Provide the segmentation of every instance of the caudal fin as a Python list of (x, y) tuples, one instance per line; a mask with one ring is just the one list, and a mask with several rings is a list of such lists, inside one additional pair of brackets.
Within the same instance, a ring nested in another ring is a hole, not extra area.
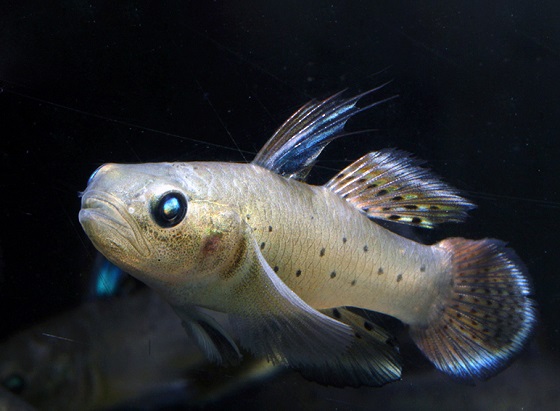
[(492, 239), (475, 241), (458, 238), (451, 238), (440, 242), (437, 246), (449, 251), (452, 279), (451, 292), (436, 306), (426, 327), (411, 327), (411, 336), (419, 347), (438, 369), (458, 379), (470, 381), (489, 378), (505, 368), (526, 343), (530, 336), (536, 321), (535, 304), (528, 296), (531, 290), (525, 269), (513, 250), (506, 248), (503, 242)]

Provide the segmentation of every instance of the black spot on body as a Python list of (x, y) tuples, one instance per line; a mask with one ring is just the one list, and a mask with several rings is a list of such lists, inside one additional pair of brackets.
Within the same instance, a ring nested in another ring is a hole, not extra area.
[(342, 318), (341, 317), (341, 315), (338, 309), (334, 308), (336, 309), (333, 309), (333, 316), (338, 319)]
[(390, 220), (396, 221), (401, 219), (401, 216), (397, 215), (391, 215), (388, 217), (389, 219)]
[(414, 205), (405, 205), (404, 207), (409, 210), (414, 210), (418, 209), (418, 206)]
[(422, 219), (418, 217), (413, 217), (412, 219), (412, 223), (415, 224), (420, 224), (422, 221)]
[(250, 220), (250, 214), (247, 214), (246, 217), (247, 220)]
[(336, 178), (339, 179), (343, 178), (345, 175), (344, 173), (339, 173), (341, 174), (338, 174)]
[(388, 190), (384, 189), (380, 190), (376, 195), (377, 196), (382, 196), (387, 194), (388, 192)]
[(366, 245), (363, 246), (363, 251), (366, 252), (368, 251), (368, 246)]
[(344, 236), (342, 240), (344, 244), (345, 243), (347, 242), (347, 238), (345, 237)]
[(274, 268), (274, 272), (278, 272), (279, 268), (280, 267), (276, 266)]
[(396, 281), (399, 282), (402, 280), (403, 276), (402, 274), (398, 274), (397, 277)]
[(336, 277), (336, 272), (334, 271), (332, 271), (330, 275), (331, 280), (332, 279)]
[(272, 232), (273, 229), (272, 226), (268, 226), (268, 231), (271, 232)]
[(356, 285), (356, 280), (355, 279), (351, 281), (351, 285), (354, 286)]
[(401, 196), (396, 196), (391, 200), (395, 201), (399, 201), (403, 200), (403, 197)]
[(380, 275), (384, 274), (384, 271), (382, 267), (379, 267), (378, 271), (377, 272), (378, 275)]
[(424, 272), (426, 271), (426, 267), (425, 265), (421, 265), (420, 270), (420, 272)]
[(260, 246), (261, 250), (265, 248), (266, 243), (264, 242), (262, 242)]
[(358, 178), (358, 183), (361, 183), (362, 184), (366, 182), (368, 180), (365, 178), (360, 178), (359, 180)]
[(320, 251), (320, 257), (323, 257), (325, 254), (325, 248), (322, 248)]
[(364, 324), (364, 328), (369, 331), (371, 331), (373, 328), (372, 324), (367, 321), (365, 321)]
[(296, 272), (296, 277), (299, 277), (302, 273), (302, 271), (298, 269)]

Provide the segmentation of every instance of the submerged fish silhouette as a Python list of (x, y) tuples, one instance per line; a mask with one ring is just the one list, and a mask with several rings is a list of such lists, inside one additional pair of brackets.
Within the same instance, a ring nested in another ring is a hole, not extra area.
[[(347, 119), (371, 106), (355, 107), (362, 95), (344, 100), (339, 93), (321, 102), (310, 101), (283, 124), (250, 164), (211, 162), (129, 164), (106, 164), (93, 173), (83, 194), (79, 221), (97, 249), (114, 263), (155, 289), (175, 308), (189, 334), (196, 340), (209, 358), (217, 362), (234, 363), (241, 357), (236, 341), (256, 355), (300, 370), (304, 375), (319, 382), (338, 386), (380, 385), (400, 378), (401, 366), (398, 352), (390, 333), (346, 307), (357, 307), (394, 316), (409, 325), (412, 338), (438, 369), (460, 380), (484, 379), (502, 370), (526, 343), (535, 322), (534, 305), (524, 267), (513, 251), (497, 240), (487, 239), (476, 241), (452, 237), (429, 247), (399, 236), (372, 221), (378, 219), (428, 228), (443, 222), (462, 220), (473, 206), (403, 152), (388, 149), (369, 153), (344, 169), (323, 186), (310, 186), (303, 181), (320, 153), (329, 142), (340, 136)], [(208, 309), (228, 314), (235, 332), (228, 332), (215, 321)]]

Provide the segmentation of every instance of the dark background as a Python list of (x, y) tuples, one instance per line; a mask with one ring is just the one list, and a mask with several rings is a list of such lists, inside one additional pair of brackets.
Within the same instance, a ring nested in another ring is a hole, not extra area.
[(433, 233), (420, 233), (428, 242), (451, 235), (479, 238), (489, 236), (507, 240), (527, 265), (533, 280), (541, 318), (533, 348), (546, 351), (558, 358), (560, 345), (560, 276), (557, 271), (559, 242), (560, 178), (558, 130), (560, 123), (560, 7), (556, 1), (359, 2), (329, 1), (206, 2), (172, 1), (103, 1), (3, 2), (0, 18), (0, 164), (1, 337), (82, 302), (95, 252), (78, 223), (79, 191), (84, 189), (89, 175), (103, 162), (128, 162), (212, 160), (248, 161), (286, 117), (312, 97), (322, 98), (348, 87), (348, 96), (392, 81), (365, 103), (393, 95), (400, 97), (351, 119), (348, 130), (375, 130), (333, 143), (324, 153), (312, 181), (322, 184), (337, 170), (368, 151), (394, 146), (413, 153), (479, 205), (465, 224), (447, 226)]

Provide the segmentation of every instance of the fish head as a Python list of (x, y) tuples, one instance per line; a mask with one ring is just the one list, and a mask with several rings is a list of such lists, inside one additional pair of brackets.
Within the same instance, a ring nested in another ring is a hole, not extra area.
[(208, 199), (208, 181), (196, 172), (197, 167), (182, 163), (148, 163), (144, 164), (107, 164), (101, 167), (92, 175), (82, 196), (82, 205), (79, 215), (80, 223), (95, 246), (106, 258), (119, 267), (172, 299), (169, 290), (182, 290), (180, 299), (184, 302), (187, 294), (193, 295), (207, 288), (210, 282), (216, 280), (228, 270), (228, 265), (235, 256), (243, 233), (242, 220), (231, 206)]

